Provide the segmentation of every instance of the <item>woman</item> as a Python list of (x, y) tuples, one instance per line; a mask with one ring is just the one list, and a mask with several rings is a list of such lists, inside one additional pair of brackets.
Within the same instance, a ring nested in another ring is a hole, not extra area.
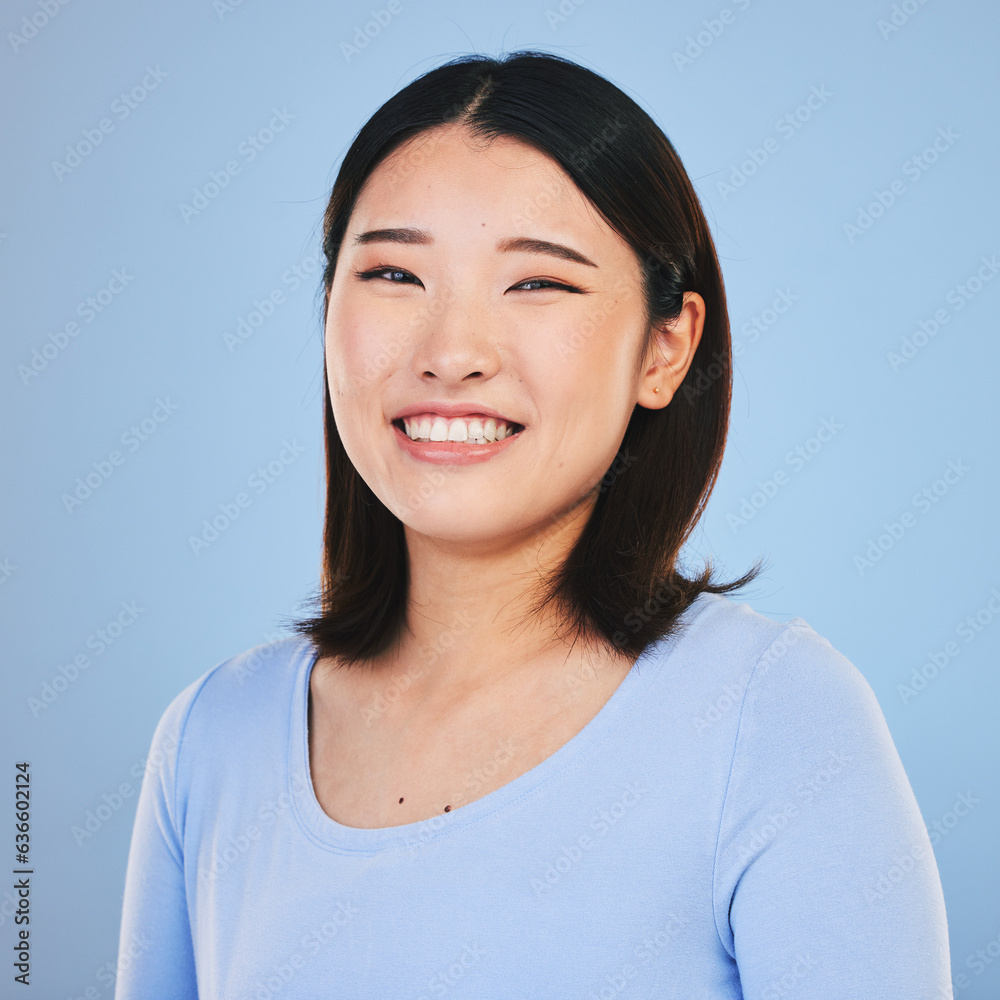
[(424, 997), (950, 997), (947, 923), (939, 875), (921, 815), (875, 696), (858, 670), (799, 617), (781, 625), (724, 596), (753, 579), (758, 567), (729, 585), (681, 572), (678, 553), (699, 518), (720, 466), (729, 416), (731, 357), (724, 289), (714, 245), (692, 185), (666, 136), (634, 102), (598, 74), (551, 55), (522, 51), (501, 60), (461, 57), (420, 77), (378, 109), (348, 150), (324, 217), (327, 504), (322, 608), (295, 636), (226, 660), (185, 689), (166, 710), (152, 742), (160, 765), (142, 787), (128, 868), (121, 942), (149, 942), (118, 982), (117, 998)]

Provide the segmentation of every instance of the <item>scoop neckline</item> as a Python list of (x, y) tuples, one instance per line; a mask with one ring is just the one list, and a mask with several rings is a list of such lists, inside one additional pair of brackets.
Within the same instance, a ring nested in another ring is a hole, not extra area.
[(314, 843), (333, 852), (352, 854), (371, 854), (390, 849), (404, 850), (421, 847), (510, 808), (539, 790), (544, 784), (583, 756), (611, 731), (651, 677), (675, 651), (696, 606), (702, 603), (699, 596), (681, 616), (681, 629), (675, 634), (653, 642), (647, 646), (594, 717), (566, 742), (542, 761), (505, 784), (481, 797), (443, 814), (418, 821), (389, 827), (363, 828), (347, 826), (330, 817), (319, 804), (313, 783), (309, 758), (308, 727), (309, 685), (312, 671), (318, 659), (318, 652), (307, 639), (300, 640), (296, 662), (287, 758), (286, 788), (299, 824)]

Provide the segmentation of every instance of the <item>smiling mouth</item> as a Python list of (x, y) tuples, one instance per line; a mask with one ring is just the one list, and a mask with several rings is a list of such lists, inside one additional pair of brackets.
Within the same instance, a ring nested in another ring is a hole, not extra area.
[(423, 442), (486, 445), (500, 442), (523, 431), (525, 426), (509, 421), (477, 416), (448, 418), (439, 415), (425, 414), (407, 418), (398, 418), (391, 423), (412, 441), (419, 443)]

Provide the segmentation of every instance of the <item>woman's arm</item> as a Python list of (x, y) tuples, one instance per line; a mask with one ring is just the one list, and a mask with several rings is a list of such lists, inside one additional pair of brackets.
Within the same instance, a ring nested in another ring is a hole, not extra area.
[(115, 1000), (197, 1000), (198, 995), (192, 939), (185, 886), (182, 831), (183, 817), (179, 816), (176, 792), (178, 760), (187, 713), (201, 685), (196, 682), (178, 695), (163, 714), (154, 734), (141, 788), (127, 866)]
[(937, 866), (922, 816), (874, 692), (857, 668), (801, 620), (786, 626), (757, 663), (746, 687), (720, 830), (715, 873), (715, 920), (724, 946), (737, 962), (744, 996), (764, 999), (793, 996), (801, 1000), (951, 1000), (950, 959), (944, 899)]

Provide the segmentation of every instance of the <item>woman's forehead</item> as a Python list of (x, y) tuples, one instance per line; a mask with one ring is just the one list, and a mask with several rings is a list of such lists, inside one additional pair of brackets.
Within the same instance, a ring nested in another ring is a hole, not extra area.
[(438, 126), (409, 139), (389, 155), (371, 173), (357, 199), (348, 230), (356, 234), (369, 229), (408, 226), (426, 231), (477, 226), (508, 237), (544, 227), (570, 235), (621, 244), (621, 239), (553, 157), (516, 137), (503, 135), (486, 141), (464, 128)]

